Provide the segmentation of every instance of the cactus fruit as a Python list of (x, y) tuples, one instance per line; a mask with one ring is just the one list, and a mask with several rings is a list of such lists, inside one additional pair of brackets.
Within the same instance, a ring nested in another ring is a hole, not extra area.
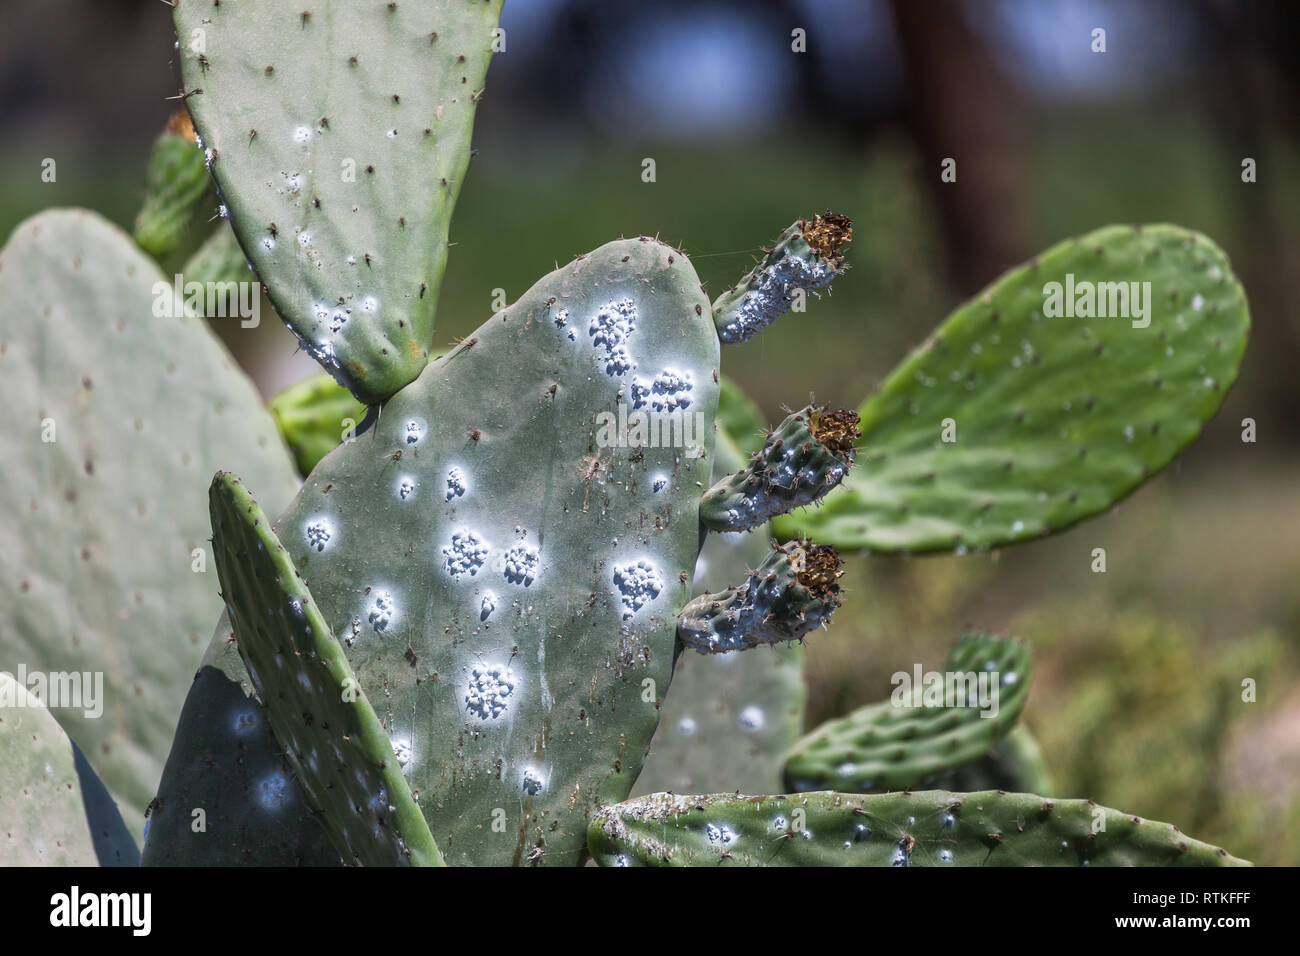
[(447, 257), (449, 221), (469, 160), (471, 127), (491, 53), (501, 1), (339, 4), (315, 14), (282, 4), (178, 0), (174, 17), (180, 38), (202, 37), (182, 45), (182, 72), (189, 106), (233, 227), (277, 310), (308, 351), (366, 405), (382, 401), (416, 378), (426, 363), (433, 336), (435, 303)]
[(353, 435), (365, 416), (366, 408), (326, 373), (319, 373), (286, 389), (269, 400), (268, 407), (296, 461), (301, 474), (306, 477), (325, 456), (347, 437)]
[(713, 307), (714, 319), (720, 340), (725, 344), (735, 344), (748, 340), (793, 307), (802, 312), (801, 298), (827, 285), (842, 270), (844, 246), (852, 239), (852, 224), (848, 217), (829, 212), (809, 220), (799, 220), (786, 229), (764, 259), (734, 287), (715, 300)]
[(215, 195), (205, 163), (204, 151), (198, 147), (197, 137), (188, 112), (183, 108), (173, 114), (164, 130), (155, 143), (148, 168), (145, 200), (134, 224), (134, 237), (139, 246), (155, 258), (170, 264), (196, 247), (202, 239), (207, 221), (213, 214), (209, 207), (215, 207)]
[(684, 646), (705, 654), (715, 654), (799, 639), (826, 621), (840, 604), (838, 579), (842, 574), (840, 557), (834, 548), (797, 539), (784, 545), (776, 544), (757, 570), (749, 572), (745, 583), (692, 599), (683, 609), (677, 635)]
[(763, 446), (745, 467), (721, 480), (708, 491), (701, 503), (701, 521), (712, 531), (748, 531), (791, 509), (816, 502), (839, 484), (851, 467), (854, 456), (854, 443), (858, 437), (857, 414), (848, 410), (827, 411), (822, 406), (811, 405), (791, 414), (768, 437)]
[[(343, 858), (370, 865), (443, 865), (443, 861), (402, 773), (403, 756), (395, 750), (353, 673), (342, 650), (260, 508), (237, 478), (220, 472), (212, 482), (210, 494), (216, 565), (235, 629), (239, 651), (266, 710), (272, 728), (327, 833)], [(262, 787), (261, 800), (277, 802), (287, 797), (289, 781), (273, 777)]]
[[(1030, 651), (1022, 640), (970, 632), (957, 641), (935, 686), (923, 681), (898, 682), (891, 699), (866, 706), (817, 728), (794, 746), (785, 765), (786, 788), (797, 791), (832, 789), (847, 792), (906, 790), (932, 784), (940, 774), (977, 760), (1014, 725), (1027, 699), (1030, 673)], [(949, 681), (965, 703), (950, 704), (942, 695)], [(984, 698), (976, 690), (981, 673), (994, 679)], [(968, 685), (955, 682), (957, 676), (970, 678)]]
[(135, 866), (139, 861), (139, 852), (112, 799), (79, 750), (41, 702), (7, 672), (0, 672), (0, 865)]
[(658, 794), (604, 808), (590, 825), (589, 847), (600, 865), (703, 866), (1228, 866), (1250, 865), (1218, 848), (1187, 837), (1175, 827), (1101, 807), (1089, 800), (1053, 800), (1034, 795), (991, 791), (963, 794), (943, 790), (866, 795), (820, 792), (783, 796), (681, 796)]
[[(780, 535), (808, 534), (836, 547), (891, 552), (990, 548), (1047, 535), (1102, 511), (1163, 468), (1193, 440), (1220, 405), (1236, 377), (1249, 325), (1246, 298), (1223, 252), (1203, 235), (1169, 225), (1109, 227), (1058, 245), (1004, 276), (954, 314), (859, 408), (863, 435), (855, 470), (821, 507), (774, 520)], [(1071, 311), (1052, 318), (1057, 291), (1070, 297)], [(1103, 305), (1110, 318), (1065, 318)], [(1127, 302), (1131, 314), (1145, 300), (1145, 315), (1115, 316)]]
[[(780, 788), (784, 756), (799, 736), (804, 718), (803, 645), (793, 643), (772, 645), (753, 653), (678, 654), (672, 681), (644, 767), (631, 794), (635, 796), (661, 791), (684, 792), (772, 792)], [(717, 479), (742, 467), (747, 453), (762, 441), (763, 425), (757, 411), (734, 383), (723, 377), (720, 386), (717, 435), (713, 474)], [(758, 565), (767, 554), (769, 536), (762, 527), (749, 534), (708, 535), (696, 565), (695, 591), (718, 590)]]
[(0, 253), (0, 293), (7, 305), (0, 341), (0, 401), (9, 412), (0, 434), (0, 459), (6, 462), (0, 493), (0, 579), (5, 665), (47, 672), (104, 674), (103, 713), (96, 720), (78, 709), (53, 711), (137, 828), (155, 789), (200, 648), (221, 608), (208, 555), (205, 497), (210, 474), (223, 464), (239, 467), (260, 488), (269, 504), (282, 508), (297, 487), (293, 467), (254, 388), (200, 318), (159, 309), (154, 284), (171, 285), (123, 232), (92, 213), (55, 210), (21, 223)]

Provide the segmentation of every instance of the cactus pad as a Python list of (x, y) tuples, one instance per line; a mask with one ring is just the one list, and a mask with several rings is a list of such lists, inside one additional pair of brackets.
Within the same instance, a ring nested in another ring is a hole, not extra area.
[(1218, 866), (1250, 865), (1218, 848), (1187, 837), (1175, 827), (1107, 809), (1086, 800), (1053, 800), (1034, 795), (989, 791), (965, 794), (940, 791), (867, 795), (821, 792), (784, 796), (681, 796), (658, 794), (605, 808), (591, 823), (589, 843), (593, 857), (602, 865), (703, 866)]
[(501, 2), (343, 3), (314, 11), (272, 2), (179, 0), (175, 15), (189, 106), (239, 240), (268, 289), (275, 308), (311, 354), (365, 404), (380, 402), (414, 379), (425, 366), (432, 340), (435, 302), (446, 261), (449, 222), (469, 158), (473, 116), (483, 88)]
[[(168, 758), (146, 831), (141, 863), (145, 866), (339, 866), (343, 861), (319, 821), (270, 727), (267, 712), (254, 693), (227, 614), (222, 613), (213, 640), (199, 666), (180, 716), (180, 727)], [(197, 826), (197, 811), (202, 811), (203, 826)]]
[(24, 663), (29, 671), (100, 672), (104, 679), (104, 712), (97, 720), (67, 707), (52, 711), (122, 806), (133, 827), (142, 827), (194, 668), (221, 608), (207, 538), (206, 487), (220, 464), (240, 468), (274, 506), (287, 504), (296, 489), (295, 472), (255, 389), (200, 318), (155, 314), (154, 283), (172, 284), (124, 233), (95, 215), (79, 211), (49, 211), (22, 223), (0, 254), (0, 293), (7, 307), (0, 333), (0, 402), (9, 412), (0, 431), (0, 460), (6, 461), (0, 495), (0, 602), (6, 667)]
[[(965, 706), (945, 706), (942, 697), (931, 702), (925, 686), (917, 686), (912, 674), (907, 674), (907, 686), (899, 685), (890, 700), (875, 703), (823, 724), (796, 744), (785, 765), (786, 787), (801, 791), (833, 789), (851, 793), (910, 789), (931, 783), (942, 773), (977, 760), (1014, 725), (1028, 695), (1031, 659), (1028, 645), (1017, 639), (974, 633), (959, 638), (939, 675), (946, 680), (956, 675), (973, 675)], [(979, 674), (998, 675), (989, 695), (997, 693), (996, 706), (984, 710), (976, 700)]]
[[(678, 612), (687, 598), (701, 539), (697, 505), (710, 472), (719, 347), (694, 270), (679, 252), (651, 239), (610, 243), (545, 277), (387, 403), (376, 423), (327, 455), (315, 468), (293, 506), (276, 520), (276, 532), (311, 588), (391, 739), (410, 755), (404, 770), (442, 852), (454, 863), (571, 865), (579, 860), (592, 807), (627, 795), (642, 763), (671, 674)], [(701, 415), (694, 443), (618, 445), (618, 412), (643, 411), (655, 422), (679, 420), (665, 409)], [(181, 729), (192, 751), (202, 752), (208, 729), (186, 718)], [(188, 805), (206, 802), (202, 791), (180, 788), (174, 798)]]
[[(780, 788), (784, 756), (802, 731), (805, 699), (802, 644), (775, 644), (754, 651), (707, 655), (679, 654), (659, 725), (632, 795), (666, 791), (681, 793), (734, 791), (771, 792)], [(768, 537), (762, 527), (749, 534), (711, 534), (706, 539), (696, 566), (696, 592), (722, 589), (760, 564), (768, 552)], [(724, 377), (719, 402), (717, 447), (714, 465), (714, 477), (740, 469), (746, 456), (731, 440), (732, 434), (749, 443), (746, 452), (762, 441), (762, 419), (739, 390)]]
[[(343, 859), (369, 865), (442, 865), (443, 861), (401, 772), (402, 754), (396, 754), (337, 642), (261, 509), (236, 477), (218, 472), (210, 489), (211, 513), (218, 572), (230, 611), (239, 651), (298, 780)], [(265, 789), (265, 799), (279, 799), (289, 782), (272, 780)]]
[(58, 865), (63, 866), (133, 866), (139, 863), (139, 851), (109, 794), (81, 754), (46, 708), (7, 672), (0, 672), (0, 866)]
[[(855, 470), (820, 508), (777, 518), (775, 525), (784, 536), (802, 531), (829, 545), (887, 552), (989, 548), (1043, 536), (1102, 511), (1159, 471), (1192, 440), (1219, 407), (1237, 375), (1249, 324), (1245, 295), (1223, 252), (1204, 236), (1168, 224), (1138, 228), (1113, 226), (1058, 245), (1003, 277), (955, 313), (860, 408), (863, 437)], [(1050, 282), (1074, 291), (1075, 313), (1118, 310), (1120, 289), (1142, 293), (1142, 282), (1149, 282), (1149, 308), (1144, 319), (1048, 317)], [(1101, 291), (1085, 303), (1087, 288)]]
[(356, 430), (364, 419), (366, 409), (328, 374), (322, 373), (289, 387), (268, 401), (268, 407), (295, 459), (302, 476), (309, 475), (323, 457), (339, 445), (349, 428)]

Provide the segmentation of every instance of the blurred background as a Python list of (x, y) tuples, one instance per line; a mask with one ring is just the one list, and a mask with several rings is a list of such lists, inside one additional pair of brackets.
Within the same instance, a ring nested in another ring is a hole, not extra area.
[[(506, 51), (495, 58), (474, 134), (477, 147), (452, 229), (454, 245), (440, 302), (438, 344), (469, 333), (490, 315), (494, 288), (514, 299), (547, 270), (618, 235), (656, 234), (686, 250), (711, 291), (726, 289), (793, 218), (832, 208), (856, 220), (849, 270), (829, 296), (726, 355), (726, 368), (774, 422), (809, 397), (853, 407), (956, 305), (1010, 267), (1060, 239), (1112, 222), (1174, 222), (1209, 233), (1229, 254), (1247, 290), (1255, 323), (1239, 383), (1202, 438), (1167, 471), (1109, 513), (1056, 537), (981, 556), (851, 559), (844, 609), (808, 642), (811, 723), (887, 695), (894, 670), (937, 666), (965, 624), (1026, 636), (1036, 647), (1036, 678), (1024, 720), (1040, 739), (1061, 796), (1084, 796), (1178, 826), (1259, 863), (1300, 863), (1300, 385), (1300, 325), (1290, 286), (1300, 278), (1300, 5), (1286, 0), (893, 0), (506, 0)], [(6, 0), (0, 56), (0, 235), (42, 207), (88, 205), (128, 228), (142, 199), (145, 161), (179, 91), (169, 7), (158, 0)], [(254, 331), (220, 331), (267, 396), (317, 370), (277, 322)], [(1091, 548), (1106, 547), (1109, 573), (1089, 573)], [(58, 159), (58, 183), (40, 182), (41, 159)], [(942, 158), (958, 159), (958, 182), (940, 182)], [(1241, 442), (1242, 418), (1257, 420), (1258, 443)], [(1241, 182), (1244, 158), (1256, 160), (1257, 182)], [(1257, 682), (1258, 700), (1242, 702), (1242, 679)], [(1096, 27), (1106, 29), (1106, 53), (1091, 52)], [(642, 159), (655, 159), (655, 183), (642, 182)], [(791, 51), (794, 29), (806, 31), (806, 52)]]

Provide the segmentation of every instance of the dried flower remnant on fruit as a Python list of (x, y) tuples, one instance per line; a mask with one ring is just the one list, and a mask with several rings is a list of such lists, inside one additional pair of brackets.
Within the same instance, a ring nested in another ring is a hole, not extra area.
[(810, 425), (812, 433), (822, 445), (837, 455), (851, 458), (855, 450), (855, 444), (859, 436), (859, 417), (856, 411), (844, 409), (827, 412), (820, 408), (813, 407), (810, 417)]
[(842, 249), (852, 238), (852, 221), (847, 216), (829, 211), (824, 214), (815, 215), (812, 220), (799, 220), (800, 232), (814, 254), (826, 261), (833, 267), (838, 267), (843, 259)]

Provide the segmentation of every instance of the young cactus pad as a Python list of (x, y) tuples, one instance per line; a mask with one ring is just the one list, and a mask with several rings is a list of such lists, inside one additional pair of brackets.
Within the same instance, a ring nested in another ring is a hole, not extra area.
[[(972, 632), (958, 639), (935, 683), (916, 685), (910, 673), (905, 684), (897, 684), (891, 699), (871, 704), (821, 726), (795, 744), (784, 768), (786, 787), (800, 791), (833, 789), (850, 793), (909, 789), (932, 783), (938, 775), (977, 760), (1014, 725), (1027, 699), (1030, 673), (1030, 650), (1022, 640)], [(946, 701), (944, 695), (949, 689), (960, 696), (960, 701)]]
[[(1203, 235), (1167, 224), (1139, 228), (1112, 226), (1060, 244), (1001, 278), (950, 317), (859, 409), (863, 436), (855, 469), (822, 506), (774, 520), (778, 532), (789, 537), (801, 531), (836, 547), (892, 552), (988, 548), (1040, 537), (1102, 511), (1167, 465), (1201, 431), (1235, 380), (1249, 324), (1245, 295), (1223, 252)], [(1072, 311), (1053, 317), (1054, 291)], [(1097, 314), (1103, 306), (1109, 317), (1065, 317)]]
[(321, 373), (289, 387), (269, 400), (268, 407), (294, 457), (301, 475), (307, 476), (324, 457), (342, 441), (354, 435), (365, 416), (365, 408), (326, 373)]
[[(447, 862), (575, 864), (584, 848), (587, 817), (596, 802), (625, 798), (641, 765), (671, 675), (678, 612), (686, 601), (701, 538), (697, 507), (710, 473), (719, 345), (697, 277), (684, 255), (652, 239), (610, 243), (547, 276), (387, 403), (377, 421), (322, 460), (275, 529), (313, 593), (397, 749), (408, 755), (404, 771)], [(621, 445), (609, 434), (621, 408), (676, 427), (683, 444)], [(233, 745), (223, 729), (188, 719), (206, 710), (192, 695), (176, 743), (186, 753), (212, 752), (226, 760)], [(167, 775), (162, 790), (171, 804), (203, 805), (214, 777)]]
[(133, 866), (139, 864), (139, 852), (113, 800), (82, 754), (43, 705), (8, 673), (0, 670), (0, 866)]
[(198, 655), (221, 608), (208, 542), (206, 488), (220, 466), (239, 467), (272, 507), (287, 505), (297, 486), (292, 464), (255, 389), (201, 319), (171, 312), (170, 281), (120, 230), (90, 212), (58, 210), (40, 214), (20, 225), (0, 254), (0, 290), (7, 307), (0, 329), (0, 403), (9, 411), (0, 430), (0, 541), (0, 605), (6, 609), (4, 667), (41, 671), (103, 677), (102, 694), (52, 711), (122, 805), (132, 828), (143, 828), (145, 807), (153, 796)]
[[(401, 762), (335, 639), (261, 509), (236, 477), (218, 472), (209, 492), (217, 569), (234, 624), (238, 648), (295, 775), (343, 859), (370, 865), (443, 865), (443, 861), (401, 772)], [(271, 781), (267, 795), (274, 799), (276, 784)], [(279, 790), (288, 791), (288, 780), (281, 780)]]
[(1187, 837), (1175, 827), (1107, 809), (1086, 800), (1053, 800), (1034, 795), (991, 791), (963, 794), (940, 791), (862, 795), (821, 792), (784, 796), (681, 796), (658, 794), (605, 808), (591, 823), (589, 842), (592, 855), (601, 865), (708, 866), (1226, 866), (1250, 865), (1218, 848)]
[(447, 257), (449, 223), (469, 158), (472, 124), (492, 50), (502, 0), (334, 4), (317, 10), (273, 2), (178, 0), (175, 13), (188, 104), (235, 231), (281, 316), (315, 358), (366, 405), (382, 401), (415, 378), (425, 366), (433, 335), (435, 303)]

